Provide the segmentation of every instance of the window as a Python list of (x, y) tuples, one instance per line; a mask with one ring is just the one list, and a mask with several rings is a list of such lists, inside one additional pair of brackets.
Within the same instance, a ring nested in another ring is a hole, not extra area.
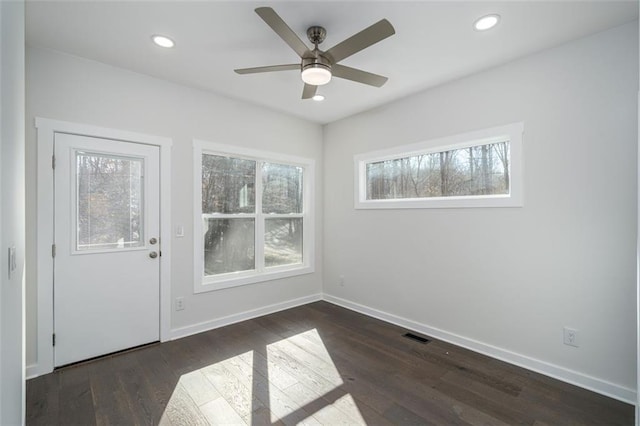
[(314, 165), (312, 160), (269, 153), (194, 140), (195, 197), (196, 202), (195, 233), (195, 262), (196, 278), (195, 291), (200, 292), (247, 284), (313, 272), (313, 234), (312, 207)]
[(522, 207), (521, 161), (523, 124), (518, 123), (470, 133), (355, 156), (355, 207), (363, 209), (396, 208), (444, 208), (467, 207)]
[(73, 253), (99, 250), (126, 249), (144, 246), (143, 225), (144, 211), (143, 192), (144, 158), (118, 156), (80, 151), (75, 151), (75, 191), (75, 249)]

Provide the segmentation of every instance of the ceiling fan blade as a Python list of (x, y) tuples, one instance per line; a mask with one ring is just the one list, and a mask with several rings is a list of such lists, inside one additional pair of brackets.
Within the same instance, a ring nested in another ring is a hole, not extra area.
[(300, 71), (300, 64), (285, 64), (283, 65), (279, 65), (256, 67), (251, 68), (235, 69), (234, 71), (239, 74), (249, 74), (258, 73), (279, 71), (296, 70)]
[(261, 7), (254, 10), (289, 46), (302, 58), (310, 50), (307, 46), (273, 9), (269, 7)]
[(303, 89), (302, 98), (303, 99), (309, 99), (313, 97), (316, 93), (318, 86), (313, 85), (305, 84)]
[(359, 69), (349, 67), (342, 65), (336, 64), (332, 66), (332, 72), (333, 76), (369, 85), (377, 87), (380, 87), (384, 85), (389, 78), (364, 71)]
[(334, 64), (374, 44), (394, 34), (395, 30), (388, 20), (383, 19), (336, 45), (325, 52), (325, 55), (330, 57)]

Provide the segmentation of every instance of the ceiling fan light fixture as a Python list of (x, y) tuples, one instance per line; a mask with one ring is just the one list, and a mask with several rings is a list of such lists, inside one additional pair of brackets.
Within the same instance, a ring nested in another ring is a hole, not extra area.
[(318, 86), (326, 84), (330, 82), (332, 76), (331, 72), (330, 67), (321, 63), (312, 63), (304, 66), (301, 75), (302, 80), (307, 84), (311, 85)]
[(500, 20), (500, 15), (496, 14), (490, 14), (481, 17), (477, 19), (474, 23), (474, 29), (478, 31), (483, 31), (488, 30), (496, 26)]

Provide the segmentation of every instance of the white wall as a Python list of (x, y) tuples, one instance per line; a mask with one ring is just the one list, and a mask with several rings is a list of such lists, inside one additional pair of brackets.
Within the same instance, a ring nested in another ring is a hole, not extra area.
[[(24, 76), (25, 34), (23, 1), (8, 2), (0, 1), (0, 181), (0, 379), (0, 425), (18, 425), (24, 423), (24, 312), (24, 256), (25, 248), (24, 225), (25, 204), (24, 127), (25, 80)], [(15, 247), (17, 255), (15, 272), (10, 276), (7, 259), (9, 247)]]
[[(637, 246), (636, 247), (636, 285), (637, 289), (636, 292), (637, 308), (636, 312), (637, 316), (636, 331), (637, 354), (636, 373), (636, 389), (640, 389), (640, 192), (638, 194), (638, 204), (637, 221), (638, 227), (636, 231)], [(640, 426), (640, 391), (637, 395), (635, 411), (635, 418), (636, 426)], [(640, 165), (640, 108), (638, 109), (638, 144), (639, 149), (638, 156), (638, 164)], [(639, 191), (640, 191), (640, 166), (638, 168), (638, 177)], [(637, 99), (639, 107), (640, 107), (640, 91), (639, 90)], [(639, 75), (639, 86), (640, 84), (640, 73)], [(640, 30), (639, 32), (639, 40), (640, 38)], [(640, 51), (639, 53), (639, 61), (640, 59)]]
[[(176, 335), (188, 333), (216, 324), (225, 317), (275, 304), (321, 293), (322, 277), (322, 234), (318, 230), (316, 242), (316, 272), (308, 275), (193, 295), (193, 195), (192, 138), (230, 144), (316, 159), (316, 229), (320, 230), (322, 219), (322, 128), (318, 125), (251, 105), (98, 63), (47, 50), (27, 48), (27, 169), (35, 169), (36, 153), (34, 116), (95, 125), (173, 138), (172, 167), (172, 207), (173, 230), (178, 225), (184, 225), (185, 238), (173, 237), (172, 280), (172, 297), (185, 297), (186, 310), (173, 312), (171, 323)], [(31, 267), (27, 271), (27, 365), (36, 364), (36, 271)], [(35, 264), (35, 232), (36, 186), (35, 175), (29, 174), (27, 181), (27, 239), (30, 249), (26, 258)]]
[[(637, 22), (546, 51), (406, 98), (400, 101), (325, 126), (325, 293), (342, 303), (362, 305), (371, 312), (440, 333), (444, 337), (634, 402), (635, 398), (636, 356), (635, 239), (637, 223), (637, 148), (638, 33)], [(389, 210), (353, 210), (353, 158), (356, 154), (520, 121), (524, 121), (524, 208)], [(564, 325), (579, 329), (580, 348), (563, 345)], [(340, 274), (346, 278), (344, 287), (338, 285)]]

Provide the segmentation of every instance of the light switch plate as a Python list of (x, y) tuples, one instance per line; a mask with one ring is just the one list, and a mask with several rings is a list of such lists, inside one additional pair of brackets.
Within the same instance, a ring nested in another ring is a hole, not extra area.
[(11, 279), (16, 269), (16, 250), (15, 246), (13, 246), (8, 248), (8, 273), (9, 279)]

